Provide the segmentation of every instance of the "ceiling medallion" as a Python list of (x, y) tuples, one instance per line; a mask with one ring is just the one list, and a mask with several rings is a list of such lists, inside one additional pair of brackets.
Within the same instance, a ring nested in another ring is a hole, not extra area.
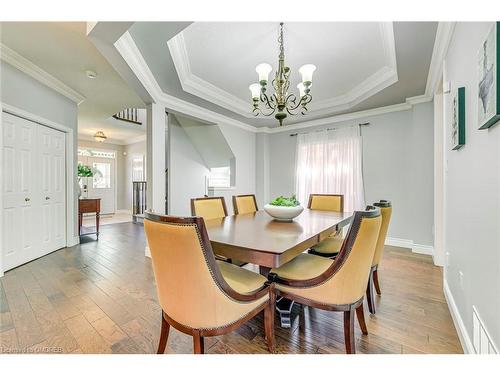
[[(255, 83), (249, 86), (251, 92), (253, 103), (253, 112), (256, 117), (260, 114), (266, 116), (270, 116), (275, 113), (275, 118), (279, 121), (279, 125), (283, 126), (283, 121), (288, 115), (295, 115), (299, 113), (305, 115), (307, 111), (307, 105), (311, 102), (312, 98), (310, 91), (312, 84), (312, 77), (313, 73), (316, 69), (315, 65), (311, 64), (304, 65), (298, 70), (302, 77), (302, 82), (297, 85), (299, 92), (299, 98), (293, 93), (289, 94), (288, 91), (290, 83), (289, 79), (290, 75), (290, 68), (285, 65), (284, 43), (283, 36), (283, 23), (280, 23), (280, 28), (278, 40), (280, 50), (278, 67), (272, 85), (274, 89), (274, 93), (269, 96), (266, 93), (269, 73), (272, 71), (272, 66), (266, 63), (259, 64), (256, 68), (259, 78), (259, 83)], [(259, 102), (263, 103), (262, 109)]]

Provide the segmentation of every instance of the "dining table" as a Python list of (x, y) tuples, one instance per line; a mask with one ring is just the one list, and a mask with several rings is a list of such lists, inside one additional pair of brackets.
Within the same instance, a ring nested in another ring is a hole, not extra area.
[[(217, 254), (229, 259), (237, 260), (241, 262), (254, 264), (259, 266), (259, 272), (266, 277), (272, 268), (278, 267), (290, 261), (305, 251), (350, 223), (353, 212), (337, 212), (305, 209), (302, 213), (291, 221), (280, 221), (275, 219), (262, 210), (251, 213), (228, 216), (221, 218), (206, 220), (205, 223), (213, 250)], [(282, 327), (290, 327), (291, 321), (290, 315), (294, 302), (282, 299), (277, 301), (277, 308), (280, 318)]]

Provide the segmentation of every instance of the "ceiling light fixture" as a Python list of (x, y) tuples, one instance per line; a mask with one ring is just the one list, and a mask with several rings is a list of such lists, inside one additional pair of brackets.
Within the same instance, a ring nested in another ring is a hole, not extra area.
[[(251, 92), (253, 104), (253, 112), (256, 117), (260, 114), (266, 116), (270, 116), (276, 112), (275, 117), (279, 122), (280, 127), (283, 125), (283, 120), (287, 117), (287, 113), (291, 115), (295, 115), (299, 113), (305, 115), (307, 111), (307, 105), (311, 102), (312, 98), (310, 91), (312, 84), (312, 77), (313, 73), (316, 69), (315, 65), (309, 64), (304, 65), (298, 70), (302, 77), (302, 82), (297, 85), (299, 92), (298, 98), (294, 93), (289, 94), (288, 91), (290, 84), (290, 68), (285, 65), (285, 59), (283, 33), (283, 23), (280, 23), (280, 28), (278, 40), (280, 50), (278, 67), (272, 85), (275, 92), (269, 96), (266, 93), (269, 73), (273, 70), (270, 64), (264, 63), (260, 64), (255, 68), (259, 78), (259, 83), (255, 83), (249, 86)], [(260, 106), (259, 102), (263, 103), (263, 110)]]
[(102, 132), (104, 131), (97, 131), (94, 136), (94, 140), (95, 138), (96, 142), (98, 142), (102, 143), (103, 142), (107, 139), (106, 135)]
[(84, 73), (86, 73), (87, 78), (91, 79), (95, 79), (97, 77), (97, 73), (96, 72), (91, 70), (88, 70)]

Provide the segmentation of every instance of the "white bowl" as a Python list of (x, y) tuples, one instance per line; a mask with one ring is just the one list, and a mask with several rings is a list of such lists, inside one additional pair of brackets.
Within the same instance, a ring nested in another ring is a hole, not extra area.
[(265, 212), (279, 221), (292, 221), (296, 217), (301, 214), (304, 209), (301, 205), (292, 207), (288, 206), (277, 206), (269, 204), (266, 204), (264, 207)]

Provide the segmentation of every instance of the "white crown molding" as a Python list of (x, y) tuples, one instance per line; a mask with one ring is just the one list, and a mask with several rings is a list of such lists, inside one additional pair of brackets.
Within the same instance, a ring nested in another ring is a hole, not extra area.
[(448, 48), (452, 38), (456, 22), (440, 22), (439, 21), (434, 44), (433, 51), (426, 84), (425, 95), (432, 97), (436, 91), (437, 85), (442, 75), (443, 63), (445, 59)]
[(68, 98), (77, 104), (81, 104), (86, 98), (85, 96), (79, 93), (56, 78), (30, 61), (2, 43), (0, 43), (0, 59), (13, 66), (21, 71)]
[(434, 98), (423, 95), (409, 98), (403, 103), (356, 112), (332, 116), (320, 119), (300, 122), (282, 127), (256, 127), (231, 118), (178, 98), (163, 92), (158, 84), (129, 32), (126, 32), (115, 44), (115, 46), (134, 73), (154, 100), (173, 112), (177, 111), (190, 116), (215, 123), (223, 123), (240, 128), (249, 132), (270, 134), (283, 132), (324, 125), (394, 112), (402, 111), (411, 109), (413, 105), (429, 101)]
[[(379, 24), (386, 65), (346, 93), (332, 98), (314, 102), (309, 112), (316, 115), (338, 112), (349, 109), (398, 81), (393, 22), (382, 22)], [(167, 42), (181, 85), (184, 91), (249, 118), (253, 118), (250, 103), (200, 78), (192, 72), (188, 53), (183, 33), (181, 32)]]
[(344, 114), (313, 120), (298, 123), (281, 127), (272, 128), (266, 127), (258, 128), (258, 132), (273, 134), (274, 133), (278, 133), (325, 125), (346, 121), (349, 121), (361, 118), (365, 118), (371, 116), (375, 116), (388, 113), (408, 110), (412, 108), (412, 104), (408, 103), (401, 103), (398, 104), (361, 111)]
[(164, 93), (157, 82), (129, 32), (127, 32), (114, 44), (118, 51), (155, 101), (160, 102), (168, 109), (174, 112), (176, 111), (207, 121), (212, 121), (215, 123), (225, 123), (255, 133), (259, 130), (255, 127), (233, 119), (189, 102), (183, 100), (168, 94)]

